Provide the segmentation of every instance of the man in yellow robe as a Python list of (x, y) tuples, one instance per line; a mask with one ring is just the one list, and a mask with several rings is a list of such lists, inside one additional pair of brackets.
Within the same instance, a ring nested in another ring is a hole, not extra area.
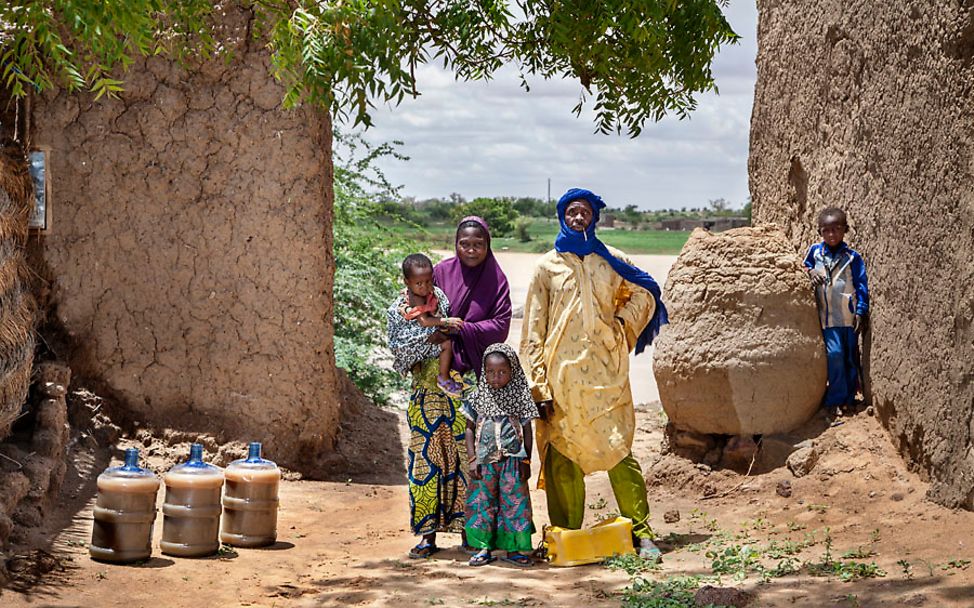
[(562, 227), (555, 249), (544, 255), (538, 263), (529, 288), (525, 306), (520, 349), (532, 391), (543, 419), (537, 423), (537, 443), (542, 462), (540, 485), (545, 488), (551, 524), (570, 529), (580, 529), (584, 515), (584, 475), (598, 471), (607, 471), (621, 514), (633, 520), (633, 532), (645, 557), (658, 558), (660, 553), (652, 542), (646, 486), (640, 466), (631, 453), (636, 421), (629, 379), (629, 354), (642, 338), (652, 319), (653, 333), (666, 321), (665, 309), (659, 301), (659, 288), (649, 275), (632, 266), (625, 254), (602, 244), (594, 235), (602, 200), (587, 190), (572, 189), (559, 201), (558, 212)]

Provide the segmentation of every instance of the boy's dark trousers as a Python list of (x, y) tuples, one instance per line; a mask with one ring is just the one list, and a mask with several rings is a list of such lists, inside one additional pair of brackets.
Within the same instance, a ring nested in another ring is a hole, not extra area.
[(823, 404), (828, 408), (835, 408), (853, 403), (859, 384), (859, 358), (858, 337), (852, 327), (834, 327), (822, 329), (827, 358), (828, 378), (828, 385)]

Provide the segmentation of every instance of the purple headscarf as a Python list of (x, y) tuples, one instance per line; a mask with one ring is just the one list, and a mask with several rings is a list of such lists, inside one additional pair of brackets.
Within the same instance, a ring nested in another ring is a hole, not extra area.
[(459, 226), (467, 222), (475, 222), (482, 228), (487, 239), (488, 252), (485, 260), (477, 267), (469, 268), (456, 256), (443, 260), (434, 267), (434, 283), (443, 290), (450, 302), (450, 316), (462, 318), (465, 326), (452, 337), (454, 357), (453, 368), (462, 374), (472, 369), (479, 378), (484, 351), (492, 344), (505, 341), (509, 333), (512, 311), (508, 281), (496, 260), (490, 247), (490, 235), (487, 222), (478, 216), (468, 216), (459, 221), (455, 249), (459, 236)]

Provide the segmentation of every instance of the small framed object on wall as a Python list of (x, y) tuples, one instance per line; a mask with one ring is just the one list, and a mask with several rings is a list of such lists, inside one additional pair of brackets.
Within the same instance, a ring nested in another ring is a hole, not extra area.
[(29, 220), (29, 228), (36, 231), (45, 232), (49, 230), (51, 225), (50, 193), (49, 174), (48, 169), (49, 165), (48, 161), (49, 157), (48, 151), (44, 149), (36, 149), (29, 152), (29, 167), (34, 186), (34, 193), (35, 205)]

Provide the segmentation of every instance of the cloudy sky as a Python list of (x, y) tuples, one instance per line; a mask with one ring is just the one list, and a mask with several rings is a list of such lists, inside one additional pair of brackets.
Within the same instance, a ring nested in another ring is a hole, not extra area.
[(364, 135), (372, 142), (401, 140), (409, 162), (386, 160), (380, 166), (393, 183), (403, 185), (403, 194), (421, 199), (459, 193), (466, 197), (507, 195), (545, 197), (549, 178), (554, 199), (572, 186), (587, 187), (602, 195), (611, 207), (635, 204), (641, 208), (702, 207), (711, 199), (722, 197), (739, 207), (747, 198), (747, 173), (748, 133), (755, 77), (757, 11), (753, 0), (732, 0), (725, 12), (734, 30), (742, 37), (739, 44), (722, 49), (713, 66), (719, 93), (700, 96), (698, 108), (687, 121), (670, 118), (647, 126), (639, 137), (596, 134), (591, 114), (575, 117), (571, 111), (578, 99), (581, 85), (571, 81), (533, 81), (530, 93), (520, 87), (514, 70), (505, 70), (489, 83), (462, 83), (437, 67), (427, 66), (417, 74), (420, 98), (405, 100), (399, 107), (378, 109), (374, 115), (375, 126)]

